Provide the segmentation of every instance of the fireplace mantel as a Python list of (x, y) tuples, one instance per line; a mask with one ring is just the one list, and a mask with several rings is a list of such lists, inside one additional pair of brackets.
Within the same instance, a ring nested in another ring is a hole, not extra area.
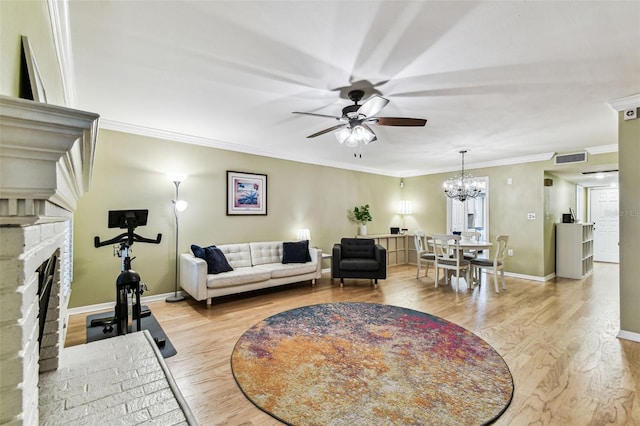
[(89, 189), (96, 143), (99, 115), (92, 113), (0, 95), (0, 225), (19, 225), (43, 223), (58, 220), (76, 209), (77, 200)]

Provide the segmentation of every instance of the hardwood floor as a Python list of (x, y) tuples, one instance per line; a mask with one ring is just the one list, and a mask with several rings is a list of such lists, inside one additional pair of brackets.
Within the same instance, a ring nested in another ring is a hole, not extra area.
[[(481, 289), (456, 293), (449, 287), (434, 288), (432, 268), (428, 277), (415, 278), (415, 266), (393, 266), (376, 290), (367, 280), (347, 280), (343, 289), (326, 276), (312, 288), (308, 282), (286, 287), (214, 300), (213, 308), (207, 309), (204, 302), (188, 301), (172, 304), (162, 301), (148, 304), (179, 353), (166, 361), (200, 425), (277, 425), (282, 424), (258, 409), (244, 397), (234, 381), (230, 368), (230, 356), (236, 341), (247, 329), (262, 319), (282, 311), (310, 304), (345, 301), (377, 302), (406, 307), (434, 314), (469, 329), (490, 343), (506, 360), (515, 381), (515, 393), (511, 404), (496, 425), (640, 425), (640, 343), (615, 338), (619, 328), (618, 265), (597, 263), (593, 275), (583, 280), (558, 279), (542, 283), (507, 277), (507, 291), (496, 294), (484, 275)], [(85, 343), (85, 314), (70, 317), (67, 346)]]

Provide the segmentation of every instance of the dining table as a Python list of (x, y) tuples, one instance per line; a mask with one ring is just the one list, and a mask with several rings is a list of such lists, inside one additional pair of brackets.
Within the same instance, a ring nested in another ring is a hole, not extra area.
[[(483, 250), (490, 249), (493, 245), (493, 243), (489, 241), (460, 238), (458, 245), (458, 254), (462, 259), (465, 252), (469, 253), (470, 252), (474, 253), (474, 255)], [(469, 288), (473, 288), (480, 279), (480, 277), (474, 277), (472, 273), (472, 283), (467, 283)], [(450, 270), (450, 274), (449, 279), (453, 278)]]

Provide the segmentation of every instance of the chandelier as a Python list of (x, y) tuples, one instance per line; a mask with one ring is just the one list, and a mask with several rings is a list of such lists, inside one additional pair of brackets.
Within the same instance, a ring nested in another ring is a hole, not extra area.
[(473, 178), (469, 173), (465, 173), (464, 166), (464, 156), (467, 151), (463, 150), (459, 152), (462, 156), (462, 164), (461, 173), (454, 176), (446, 180), (443, 185), (444, 192), (447, 197), (463, 202), (468, 198), (474, 198), (478, 196), (482, 189), (482, 185)]

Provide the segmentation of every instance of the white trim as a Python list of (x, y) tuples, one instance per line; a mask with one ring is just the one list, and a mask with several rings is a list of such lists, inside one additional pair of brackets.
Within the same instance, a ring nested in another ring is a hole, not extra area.
[[(97, 114), (72, 109), (60, 106), (0, 95), (0, 132), (2, 136), (0, 143), (0, 156), (4, 168), (20, 171), (3, 176), (0, 197), (7, 202), (13, 211), (2, 215), (9, 218), (2, 224), (9, 223), (12, 219), (37, 221), (35, 207), (37, 202), (39, 206), (46, 200), (69, 211), (75, 211), (78, 199), (90, 189), (99, 118)], [(24, 200), (29, 207), (17, 209), (17, 200)], [(49, 182), (49, 176), (58, 176), (54, 182)]]
[(66, 105), (70, 107), (75, 107), (76, 103), (76, 98), (74, 70), (69, 21), (68, 4), (68, 0), (47, 0), (53, 40), (61, 76), (63, 89)]
[(630, 96), (609, 101), (608, 103), (614, 110), (618, 111), (622, 111), (629, 108), (640, 107), (640, 94), (636, 94)]
[[(101, 311), (110, 310), (114, 308), (115, 301), (111, 302), (97, 304), (78, 307), (70, 308), (67, 309), (67, 316), (72, 315)], [(174, 291), (169, 293), (159, 294), (141, 297), (141, 303), (146, 303), (164, 300), (170, 296), (174, 295)], [(186, 293), (180, 292), (184, 297), (185, 294)]]
[(546, 282), (555, 278), (555, 273), (553, 273), (543, 277), (541, 276), (536, 276), (524, 274), (514, 273), (505, 271), (505, 276), (522, 279), (534, 281), (539, 282)]
[(613, 144), (609, 145), (606, 145), (594, 147), (586, 148), (585, 149), (588, 153), (592, 155), (599, 154), (618, 152), (618, 144)]
[[(472, 170), (482, 168), (505, 166), (510, 165), (549, 160), (555, 155), (555, 152), (548, 152), (529, 156), (515, 157), (508, 159), (496, 160), (478, 163), (469, 163), (465, 162), (465, 170)], [(460, 172), (458, 167), (451, 168), (450, 166), (446, 168), (432, 169), (423, 174), (432, 174), (448, 172)], [(404, 175), (401, 177), (408, 177), (417, 176), (419, 175)]]
[(640, 333), (633, 332), (622, 330), (621, 329), (616, 337), (619, 338), (636, 342), (640, 342)]

